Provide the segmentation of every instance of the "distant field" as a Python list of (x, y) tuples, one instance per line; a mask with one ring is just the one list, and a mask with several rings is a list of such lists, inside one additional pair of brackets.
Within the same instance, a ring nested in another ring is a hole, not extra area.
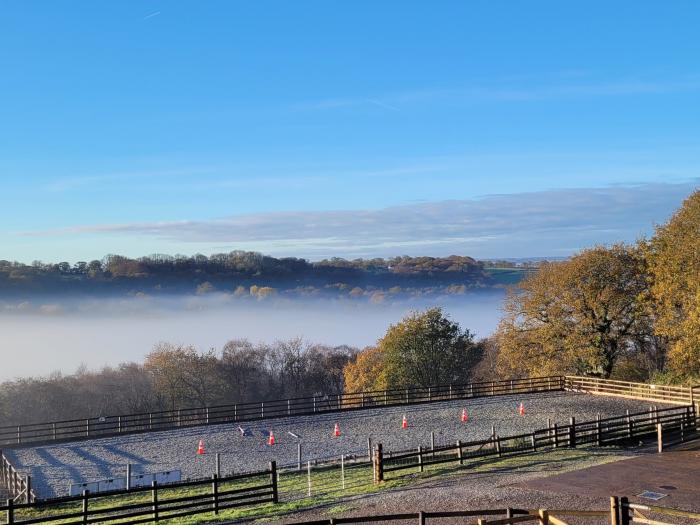
[(528, 275), (534, 272), (536, 270), (521, 268), (485, 268), (484, 271), (497, 285), (512, 285), (518, 283)]

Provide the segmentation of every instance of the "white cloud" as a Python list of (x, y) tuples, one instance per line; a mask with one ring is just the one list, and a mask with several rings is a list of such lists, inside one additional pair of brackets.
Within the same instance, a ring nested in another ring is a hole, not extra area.
[(673, 184), (661, 183), (579, 189), (562, 189), (527, 193), (491, 195), (476, 199), (418, 203), (373, 210), (297, 211), (238, 215), (208, 220), (191, 220), (78, 226), (46, 231), (24, 232), (30, 236), (61, 235), (71, 236), (94, 235), (144, 236), (197, 249), (206, 246), (257, 249), (270, 253), (315, 257), (333, 255), (354, 256), (464, 253), (481, 257), (545, 255), (563, 255), (589, 245), (633, 240), (651, 231), (654, 224), (663, 222), (696, 187), (697, 181)]

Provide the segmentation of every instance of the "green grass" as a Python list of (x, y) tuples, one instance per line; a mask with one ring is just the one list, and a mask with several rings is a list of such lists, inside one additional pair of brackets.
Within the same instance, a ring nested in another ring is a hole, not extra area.
[[(527, 471), (531, 472), (548, 471), (564, 471), (579, 467), (583, 460), (594, 458), (604, 461), (617, 459), (612, 448), (602, 452), (588, 449), (558, 449), (553, 451), (499, 458), (466, 459), (461, 467), (457, 461), (435, 465), (424, 465), (424, 472), (418, 472), (418, 467), (386, 473), (384, 482), (376, 485), (372, 480), (372, 467), (367, 464), (345, 465), (345, 489), (341, 483), (341, 470), (339, 465), (313, 468), (311, 478), (311, 496), (308, 496), (308, 480), (306, 471), (281, 471), (278, 484), (280, 500), (278, 504), (268, 503), (222, 511), (217, 515), (209, 511), (191, 516), (170, 519), (161, 518), (159, 523), (174, 525), (186, 525), (208, 522), (212, 523), (247, 518), (259, 521), (271, 520), (290, 513), (316, 507), (326, 507), (324, 512), (329, 515), (339, 514), (349, 509), (348, 502), (355, 498), (381, 491), (392, 490), (428, 483), (437, 478), (453, 478), (481, 473)], [(90, 510), (135, 503), (150, 503), (150, 491), (128, 496), (106, 496), (90, 500)], [(52, 508), (48, 511), (24, 510), (15, 512), (16, 519), (28, 519), (51, 515), (79, 512), (81, 507), (79, 502)], [(212, 494), (209, 484), (200, 487), (185, 489), (168, 489), (162, 486), (158, 492), (160, 502), (181, 496)], [(270, 477), (262, 476), (255, 479), (220, 483), (219, 490), (235, 489), (264, 484)], [(125, 523), (125, 520), (114, 519), (108, 523)], [(71, 520), (60, 520), (52, 523), (61, 524)]]
[(504, 285), (512, 285), (517, 284), (530, 274), (532, 270), (517, 268), (485, 268), (484, 272), (493, 280), (495, 284)]

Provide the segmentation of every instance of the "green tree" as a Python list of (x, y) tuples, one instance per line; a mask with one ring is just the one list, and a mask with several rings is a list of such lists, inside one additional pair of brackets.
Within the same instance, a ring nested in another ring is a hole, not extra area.
[(432, 308), (422, 312), (415, 312), (406, 317), (400, 322), (390, 327), (384, 337), (378, 341), (377, 345), (360, 353), (355, 362), (346, 367), (345, 381), (347, 391), (366, 389), (417, 387), (426, 387), (431, 385), (466, 382), (469, 378), (475, 365), (479, 362), (483, 351), (482, 345), (475, 342), (472, 334), (467, 330), (462, 330), (458, 324), (447, 317), (440, 308)]
[(646, 246), (651, 284), (651, 291), (654, 310), (657, 316), (656, 323), (656, 333), (669, 339), (670, 347), (668, 358), (670, 370), (677, 376), (688, 377), (700, 375), (700, 191), (696, 191), (684, 202), (682, 206), (665, 225), (658, 227), (654, 236)]

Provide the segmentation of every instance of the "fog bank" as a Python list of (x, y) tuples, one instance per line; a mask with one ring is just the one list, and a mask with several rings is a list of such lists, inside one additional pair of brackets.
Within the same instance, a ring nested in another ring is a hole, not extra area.
[(184, 297), (161, 300), (128, 299), (120, 300), (79, 301), (10, 305), (0, 315), (0, 381), (21, 377), (44, 375), (57, 371), (70, 374), (83, 364), (92, 369), (128, 361), (141, 361), (157, 342), (162, 341), (195, 345), (199, 349), (220, 348), (231, 338), (247, 338), (253, 341), (268, 341), (300, 337), (310, 342), (337, 345), (345, 344), (361, 347), (372, 344), (383, 335), (387, 328), (412, 310), (441, 305), (451, 317), (480, 337), (490, 335), (499, 320), (503, 291), (468, 294), (453, 298), (403, 301), (393, 303), (373, 304), (334, 300), (239, 302), (220, 297)]

